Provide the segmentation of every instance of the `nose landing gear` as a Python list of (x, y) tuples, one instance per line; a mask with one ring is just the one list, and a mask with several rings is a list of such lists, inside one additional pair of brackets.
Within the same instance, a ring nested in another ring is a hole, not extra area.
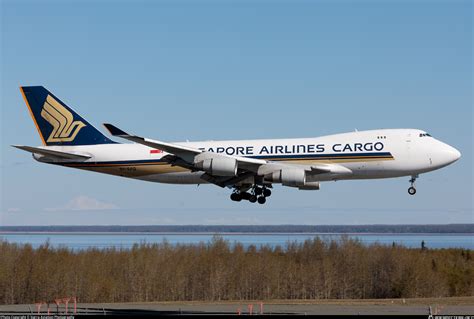
[(408, 193), (411, 195), (415, 195), (416, 193), (416, 188), (414, 186), (415, 182), (418, 177), (418, 175), (414, 175), (409, 181), (411, 184), (411, 185), (408, 189)]

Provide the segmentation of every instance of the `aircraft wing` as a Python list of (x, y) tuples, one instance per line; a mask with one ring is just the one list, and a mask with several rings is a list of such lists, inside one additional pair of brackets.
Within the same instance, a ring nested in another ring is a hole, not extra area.
[(16, 145), (11, 145), (14, 147), (35, 154), (43, 155), (44, 156), (50, 158), (62, 160), (86, 160), (90, 158), (91, 158), (91, 156), (84, 154), (72, 153), (54, 150), (42, 148), (28, 146)]
[(162, 158), (171, 164), (195, 171), (203, 171), (196, 164), (197, 160), (207, 159), (230, 158), (235, 159), (238, 164), (238, 168), (236, 176), (222, 176), (206, 172), (202, 177), (205, 180), (216, 185), (223, 187), (234, 185), (250, 177), (257, 176), (263, 176), (287, 168), (293, 168), (298, 167), (313, 175), (322, 174), (349, 174), (353, 172), (341, 165), (333, 164), (296, 165), (282, 162), (277, 162), (251, 158), (204, 151), (204, 150), (176, 144), (154, 140), (134, 135), (129, 134), (111, 124), (104, 123), (105, 128), (109, 131), (111, 135), (119, 137), (157, 149), (170, 153)]
[[(110, 124), (104, 124), (104, 125), (111, 135), (119, 137), (141, 144), (164, 151), (171, 154), (175, 155), (189, 164), (193, 163), (196, 156), (203, 154), (202, 157), (225, 158), (235, 158), (239, 164), (239, 168), (252, 169), (257, 170), (259, 166), (267, 163), (268, 161), (256, 159), (237, 156), (232, 156), (225, 154), (206, 152), (204, 150), (166, 142), (154, 140), (134, 135), (131, 135)], [(176, 159), (176, 165), (181, 166), (185, 164)], [(205, 152), (206, 156), (203, 156)]]

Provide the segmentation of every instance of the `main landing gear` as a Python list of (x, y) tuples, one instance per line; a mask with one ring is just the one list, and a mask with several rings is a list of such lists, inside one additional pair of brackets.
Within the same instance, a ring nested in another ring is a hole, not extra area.
[(241, 191), (237, 189), (230, 195), (231, 200), (236, 201), (247, 200), (252, 203), (258, 202), (259, 204), (263, 204), (266, 202), (266, 198), (270, 196), (271, 196), (271, 190), (264, 186), (253, 185), (255, 186), (251, 189), (250, 193), (246, 191)]
[(412, 184), (411, 185), (408, 189), (408, 193), (411, 195), (415, 195), (416, 193), (416, 188), (414, 186), (415, 182), (418, 177), (418, 175), (413, 175), (411, 179), (408, 181)]

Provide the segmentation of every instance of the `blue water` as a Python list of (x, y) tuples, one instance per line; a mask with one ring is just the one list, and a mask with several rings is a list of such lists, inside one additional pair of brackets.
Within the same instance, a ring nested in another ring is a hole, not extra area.
[[(161, 233), (0, 233), (0, 238), (9, 242), (22, 244), (29, 243), (35, 248), (49, 240), (52, 247), (66, 247), (76, 250), (86, 249), (91, 247), (100, 248), (116, 247), (121, 248), (130, 248), (136, 243), (161, 243), (165, 240), (171, 244), (197, 244), (201, 242), (207, 243), (212, 240), (213, 234)], [(390, 245), (394, 242), (399, 245), (415, 248), (419, 248), (424, 240), (426, 248), (455, 248), (474, 249), (474, 243), (472, 234), (365, 234), (349, 234), (349, 238), (357, 238), (363, 243), (368, 245), (375, 243)], [(236, 242), (242, 243), (246, 247), (253, 244), (258, 246), (267, 245), (274, 247), (278, 245), (285, 247), (288, 242), (296, 242), (300, 243), (307, 239), (313, 238), (317, 236), (324, 240), (339, 240), (343, 234), (284, 234), (280, 233), (262, 234), (249, 233), (247, 234), (221, 234), (221, 236), (232, 244)]]

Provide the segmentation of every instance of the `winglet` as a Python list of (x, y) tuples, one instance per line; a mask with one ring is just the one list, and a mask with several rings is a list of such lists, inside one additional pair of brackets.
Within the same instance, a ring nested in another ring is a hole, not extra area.
[(104, 126), (109, 132), (112, 136), (130, 136), (129, 134), (120, 129), (113, 125), (108, 123), (103, 123)]

